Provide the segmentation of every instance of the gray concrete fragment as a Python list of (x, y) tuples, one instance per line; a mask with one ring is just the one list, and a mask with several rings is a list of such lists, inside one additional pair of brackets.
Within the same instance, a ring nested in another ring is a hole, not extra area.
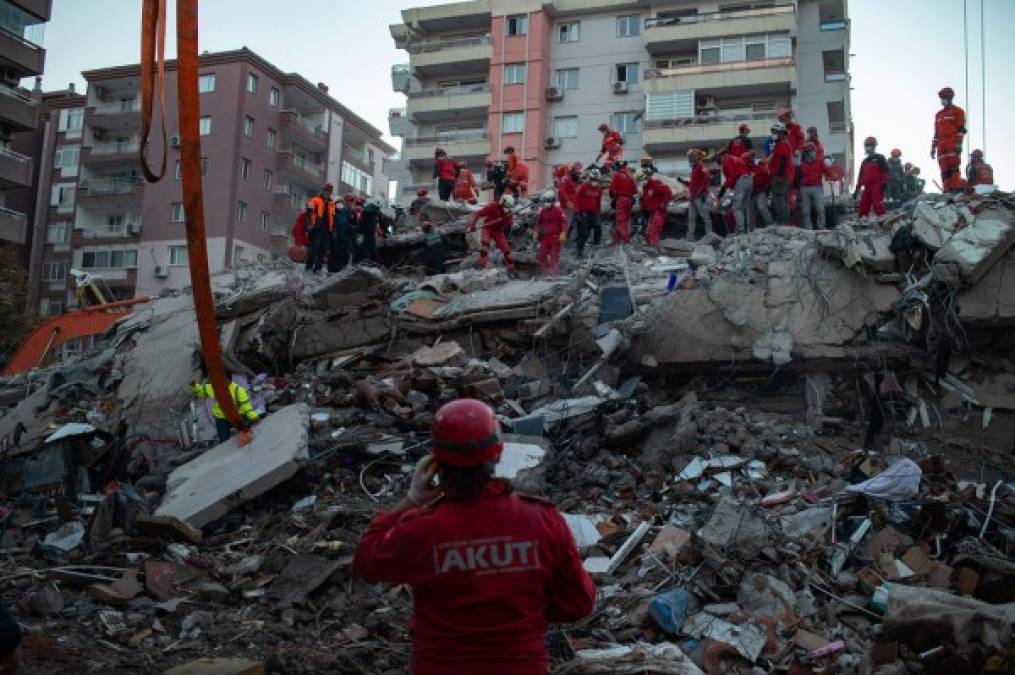
[(985, 209), (972, 225), (958, 232), (940, 249), (935, 257), (932, 272), (935, 280), (956, 285), (973, 285), (978, 283), (997, 262), (1015, 243), (1015, 226), (1009, 212), (999, 209)]
[(767, 523), (757, 509), (747, 504), (741, 503), (729, 496), (724, 496), (720, 500), (708, 522), (699, 530), (698, 535), (704, 541), (722, 550), (734, 552), (739, 559), (746, 561), (752, 559), (763, 548), (769, 544), (770, 533)]

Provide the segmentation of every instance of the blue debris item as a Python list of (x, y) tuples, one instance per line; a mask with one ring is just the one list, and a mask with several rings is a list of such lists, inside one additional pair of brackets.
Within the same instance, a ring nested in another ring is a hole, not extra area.
[(625, 318), (631, 315), (633, 311), (630, 292), (626, 286), (618, 286), (602, 288), (600, 309), (599, 324), (602, 324)]
[(679, 283), (679, 275), (675, 273), (670, 273), (667, 284), (667, 290), (672, 292), (676, 288)]
[(650, 614), (659, 627), (667, 633), (672, 634), (678, 634), (683, 626), (687, 615), (692, 596), (689, 592), (681, 588), (675, 588), (653, 598), (650, 603)]

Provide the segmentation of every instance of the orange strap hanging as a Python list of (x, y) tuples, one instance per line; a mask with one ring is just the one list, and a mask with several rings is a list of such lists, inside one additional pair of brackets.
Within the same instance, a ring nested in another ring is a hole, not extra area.
[[(165, 68), (166, 0), (144, 0), (142, 12), (141, 96), (142, 112), (142, 127), (140, 149), (140, 158), (142, 171), (148, 182), (156, 182), (164, 176), (167, 162), (166, 153), (165, 94)], [(148, 156), (153, 112), (153, 94), (158, 92), (160, 113), (160, 124), (162, 129), (163, 151), (161, 166), (157, 176), (149, 168)]]
[[(201, 158), (199, 127), (198, 62), (198, 19), (197, 0), (177, 0), (177, 63), (181, 182), (192, 290), (203, 358), (216, 400), (228, 421), (237, 428), (244, 428), (249, 423), (240, 416), (230, 393), (223, 363), (211, 290), (205, 230), (203, 195), (200, 166)], [(153, 86), (158, 85), (160, 101), (164, 102), (164, 58), (165, 0), (145, 0), (142, 21), (142, 47), (143, 149), (149, 136)], [(146, 177), (151, 183), (161, 178), (150, 174), (143, 162)], [(249, 442), (249, 433), (240, 433), (240, 445)], [(152, 63), (156, 50), (158, 44), (158, 66)]]

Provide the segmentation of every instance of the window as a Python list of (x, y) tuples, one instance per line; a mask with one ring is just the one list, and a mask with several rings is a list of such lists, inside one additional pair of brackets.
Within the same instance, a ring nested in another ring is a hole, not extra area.
[(557, 117), (553, 118), (552, 136), (556, 138), (576, 138), (578, 135), (578, 116), (565, 116), (563, 117)]
[(246, 83), (246, 88), (249, 93), (254, 94), (256, 93), (258, 80), (258, 76), (252, 73), (248, 73)]
[(189, 258), (187, 246), (169, 246), (169, 266), (185, 266), (189, 264)]
[(756, 61), (765, 60), (766, 56), (766, 46), (762, 43), (748, 43), (746, 46), (746, 61)]
[(356, 190), (364, 194), (372, 194), (372, 177), (365, 172), (351, 165), (351, 164), (343, 160), (342, 164), (341, 177), (342, 181)]
[(240, 167), (240, 172), (241, 178), (245, 179), (249, 179), (251, 171), (252, 165), (251, 161), (246, 158), (241, 158)]
[(710, 64), (717, 64), (721, 62), (721, 46), (717, 45), (711, 45), (707, 46), (703, 44), (699, 49), (699, 63), (707, 65)]
[(212, 120), (211, 116), (202, 116), (199, 120), (199, 131), (201, 136), (210, 135), (212, 130)]
[(373, 148), (367, 148), (367, 160), (369, 164), (375, 163), (375, 153)]
[(824, 73), (824, 78), (826, 82), (836, 82), (845, 81), (847, 77), (845, 70), (845, 62), (844, 49), (822, 51), (822, 57)]
[(505, 112), (502, 117), (502, 133), (522, 133), (524, 130), (524, 124), (525, 118), (523, 112)]
[(185, 216), (182, 202), (175, 202), (171, 204), (171, 209), (170, 222), (181, 223), (185, 221)]
[(625, 82), (631, 84), (637, 83), (639, 67), (637, 63), (627, 63), (625, 64), (617, 64), (615, 71), (615, 82)]
[(241, 260), (243, 256), (244, 251), (244, 247), (238, 245), (234, 246), (233, 261), (235, 262)]
[(838, 101), (830, 101), (826, 103), (829, 127), (829, 133), (845, 133), (849, 130), (845, 118), (845, 107), (843, 99)]
[(616, 33), (617, 37), (628, 37), (640, 35), (641, 18), (640, 15), (627, 15), (617, 17), (616, 22)]
[(275, 148), (277, 141), (277, 134), (276, 130), (269, 128), (267, 131), (267, 139), (266, 143), (268, 148)]
[(177, 159), (175, 165), (175, 180), (179, 181), (181, 178), (181, 160)]
[(525, 35), (527, 32), (527, 16), (525, 15), (506, 16), (506, 36), (512, 36)]
[(578, 89), (579, 83), (579, 68), (570, 68), (568, 69), (560, 69), (555, 72), (555, 86), (562, 91), (569, 89), (573, 90)]
[(49, 244), (62, 244), (67, 242), (70, 228), (68, 221), (53, 221), (48, 224), (47, 229), (47, 235), (46, 242)]
[(263, 173), (263, 186), (265, 190), (271, 190), (273, 182), (273, 173), (270, 169), (265, 169)]
[(64, 302), (60, 300), (54, 300), (50, 299), (49, 303), (48, 312), (48, 317), (54, 317), (59, 315), (63, 313), (64, 306)]
[(640, 123), (638, 117), (639, 113), (635, 112), (620, 112), (612, 114), (611, 127), (625, 134), (635, 134), (639, 133)]
[(695, 111), (694, 90), (679, 90), (668, 92), (647, 94), (646, 100), (646, 119), (654, 120), (661, 119), (678, 119), (693, 118)]
[(526, 72), (526, 64), (505, 64), (504, 69), (504, 85), (522, 84), (525, 82)]
[(75, 186), (67, 184), (59, 184), (51, 186), (51, 197), (50, 206), (55, 207), (60, 211), (69, 211), (73, 210), (75, 201)]
[(107, 250), (105, 251), (86, 251), (82, 253), (81, 267), (86, 269), (99, 268), (121, 269), (128, 268), (133, 268), (137, 266), (137, 250)]
[(247, 203), (242, 201), (238, 201), (236, 209), (236, 223), (243, 223), (245, 220), (247, 212)]
[(786, 58), (792, 55), (791, 42), (788, 33), (773, 33), (771, 34), (761, 34), (743, 37), (736, 37), (699, 41), (698, 52), (698, 63), (703, 64), (713, 64)]
[(265, 254), (258, 254), (256, 259), (258, 264), (262, 264), (266, 262), (267, 258)]
[(249, 137), (247, 138), (253, 137), (254, 131), (254, 118), (250, 116), (244, 116), (243, 130), (244, 136)]
[(199, 93), (210, 93), (215, 91), (215, 85), (216, 83), (215, 74), (203, 74), (199, 76), (198, 81)]
[[(208, 159), (202, 157), (200, 167), (201, 175), (205, 176), (207, 172)], [(181, 180), (181, 161), (176, 159), (175, 172), (175, 180)]]
[(267, 233), (270, 227), (271, 216), (270, 212), (261, 211), (260, 216), (260, 231)]
[(75, 146), (68, 146), (57, 149), (55, 152), (54, 167), (63, 171), (71, 170), (71, 175), (76, 172), (80, 155), (80, 149)]
[(58, 131), (67, 133), (70, 136), (78, 136), (83, 126), (83, 108), (69, 108), (61, 110), (58, 125)]
[(271, 87), (269, 93), (269, 105), (277, 107), (280, 102), (280, 93), (279, 89), (275, 87)]
[(578, 42), (580, 39), (580, 22), (559, 23), (558, 30), (558, 43), (569, 43)]
[(44, 281), (64, 281), (66, 277), (67, 264), (64, 260), (59, 262), (44, 262), (42, 269), (42, 277)]
[(122, 214), (107, 215), (106, 234), (124, 234), (126, 231), (126, 216)]

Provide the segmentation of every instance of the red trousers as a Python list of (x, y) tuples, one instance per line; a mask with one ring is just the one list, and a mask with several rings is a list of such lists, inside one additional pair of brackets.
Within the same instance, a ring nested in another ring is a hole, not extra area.
[(962, 177), (961, 168), (961, 159), (959, 154), (955, 153), (955, 141), (949, 144), (939, 143), (936, 149), (938, 163), (941, 172), (942, 184), (942, 190), (946, 192), (961, 190), (965, 188), (965, 182)]
[(612, 245), (629, 243), (630, 238), (630, 226), (631, 212), (633, 205), (633, 198), (628, 196), (619, 196), (616, 198), (615, 219), (615, 226), (612, 237)]
[(537, 254), (537, 259), (542, 273), (556, 273), (558, 269), (561, 246), (558, 234), (541, 238)]
[(482, 231), (481, 240), (481, 249), (479, 261), (480, 266), (484, 268), (487, 266), (489, 245), (492, 240), (498, 249), (500, 249), (504, 256), (506, 269), (511, 270), (514, 268), (510, 248), (504, 230), (498, 226), (493, 228), (484, 227)]
[(668, 213), (667, 209), (664, 205), (664, 207), (654, 210), (651, 215), (645, 233), (646, 242), (651, 246), (658, 246)]
[(864, 186), (859, 205), (859, 213), (860, 217), (867, 216), (872, 209), (876, 215), (880, 216), (885, 214), (884, 201), (884, 186), (881, 182), (876, 184)]

